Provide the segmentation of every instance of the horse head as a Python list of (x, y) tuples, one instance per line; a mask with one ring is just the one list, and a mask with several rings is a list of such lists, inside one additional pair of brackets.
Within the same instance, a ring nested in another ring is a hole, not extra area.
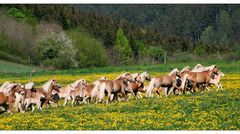
[(25, 95), (26, 93), (26, 91), (24, 85), (22, 85), (18, 83), (17, 84), (13, 86), (11, 90), (12, 90), (12, 94), (19, 93), (17, 94)]
[(139, 73), (134, 79), (134, 81), (141, 82), (143, 81)]
[(142, 78), (145, 78), (145, 80), (150, 81), (151, 81), (151, 79), (150, 74), (146, 71), (141, 74)]
[(213, 68), (213, 73), (216, 74), (218, 74), (218, 68), (215, 64)]
[(178, 68), (176, 68), (172, 70), (168, 75), (172, 77), (175, 77), (181, 75), (179, 74), (180, 72)]

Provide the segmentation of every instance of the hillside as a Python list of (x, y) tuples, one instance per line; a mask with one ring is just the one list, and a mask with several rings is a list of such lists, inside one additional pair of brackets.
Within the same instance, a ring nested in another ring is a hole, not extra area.
[(19, 64), (12, 62), (1, 60), (0, 61), (0, 74), (13, 73), (27, 73), (33, 71), (31, 70), (36, 70), (38, 71), (43, 70), (41, 68), (28, 66), (27, 65)]
[(0, 59), (47, 68), (56, 69), (66, 69), (125, 65), (144, 64), (154, 64), (165, 63), (165, 58), (167, 63), (198, 62), (206, 61), (213, 62), (217, 60), (230, 61), (236, 61), (240, 60), (240, 47), (239, 43), (240, 19), (239, 13), (240, 11), (240, 5), (136, 5), (45, 5), (27, 5), (0, 5), (0, 39)]

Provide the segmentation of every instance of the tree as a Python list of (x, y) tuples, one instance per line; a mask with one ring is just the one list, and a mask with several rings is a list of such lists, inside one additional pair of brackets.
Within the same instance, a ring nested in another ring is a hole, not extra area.
[(155, 60), (153, 61), (162, 62), (164, 61), (165, 52), (166, 51), (161, 48), (163, 47), (157, 46), (150, 46), (148, 49), (148, 55), (153, 59)]
[(229, 45), (230, 46), (231, 45), (230, 42), (231, 44), (230, 39), (230, 35), (232, 38), (232, 29), (230, 17), (227, 11), (223, 10), (224, 11), (221, 11), (219, 19), (218, 35), (219, 35), (218, 43), (220, 47), (220, 48), (225, 49), (227, 49)]
[(129, 64), (131, 63), (132, 51), (132, 50), (129, 44), (129, 40), (127, 38), (124, 34), (123, 30), (121, 29), (122, 28), (118, 29), (116, 36), (115, 46), (114, 46), (119, 52), (121, 56), (119, 57), (121, 57), (120, 60), (121, 60), (120, 63), (123, 64)]
[(202, 33), (201, 37), (201, 41), (205, 44), (209, 45), (210, 44), (215, 44), (217, 40), (216, 39), (216, 35), (214, 30), (212, 26), (208, 26)]
[(54, 32), (49, 32), (45, 34), (37, 41), (37, 46), (39, 59), (43, 61), (43, 65), (46, 66), (53, 66), (60, 69), (66, 69), (72, 67), (76, 67), (77, 65), (75, 60), (76, 56), (76, 48), (75, 50), (72, 44), (72, 40), (68, 37), (66, 36), (64, 32), (62, 32), (58, 34)]

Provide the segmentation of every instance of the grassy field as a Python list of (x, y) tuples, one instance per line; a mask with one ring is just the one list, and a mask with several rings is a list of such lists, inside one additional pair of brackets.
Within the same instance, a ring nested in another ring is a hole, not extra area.
[[(57, 108), (53, 107), (48, 109), (44, 108), (42, 112), (37, 110), (33, 112), (28, 111), (24, 113), (18, 113), (10, 114), (4, 113), (0, 115), (0, 129), (3, 130), (55, 130), (134, 130), (217, 130), (240, 130), (240, 100), (239, 96), (240, 92), (240, 81), (239, 62), (230, 63), (226, 62), (216, 63), (219, 67), (219, 69), (225, 73), (225, 77), (221, 80), (224, 90), (216, 92), (209, 92), (207, 91), (203, 94), (198, 93), (178, 96), (171, 95), (167, 98), (163, 96), (159, 98), (155, 97), (153, 99), (145, 98), (138, 100), (131, 99), (127, 102), (112, 103), (107, 106), (104, 104), (90, 104), (73, 107), (69, 103), (66, 107), (61, 106)], [(70, 83), (79, 78), (84, 78), (90, 83), (103, 76), (106, 76), (111, 79), (126, 71), (133, 72), (140, 72), (145, 70), (149, 71), (152, 77), (165, 74), (173, 68), (178, 67), (180, 68), (186, 65), (191, 65), (192, 67), (195, 63), (181, 63), (177, 64), (167, 64), (161, 65), (117, 67), (95, 68), (74, 70), (50, 71), (41, 70), (33, 76), (33, 81), (39, 86), (51, 78), (57, 79), (60, 84), (65, 85)], [(6, 75), (0, 76), (0, 81), (1, 85), (5, 80), (24, 83), (29, 81), (28, 75), (25, 71), (21, 73), (10, 73)], [(203, 65), (210, 65), (215, 63), (203, 63)], [(62, 105), (62, 101), (59, 103)]]
[(11, 73), (9, 74), (20, 73), (28, 73), (34, 69), (36, 69), (40, 71), (41, 71), (41, 69), (36, 67), (32, 67), (24, 65), (11, 62), (2, 60), (0, 60), (0, 74), (7, 74)]

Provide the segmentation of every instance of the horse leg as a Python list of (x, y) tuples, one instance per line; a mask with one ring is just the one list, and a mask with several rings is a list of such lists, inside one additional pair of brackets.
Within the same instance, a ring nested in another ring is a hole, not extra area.
[(25, 110), (27, 110), (29, 106), (30, 102), (29, 99), (26, 99), (24, 103), (25, 103)]
[(34, 112), (35, 107), (36, 106), (32, 104), (32, 112)]
[(40, 101), (38, 101), (37, 104), (38, 109), (42, 111), (42, 102)]
[(221, 90), (223, 90), (223, 88), (221, 84), (219, 82), (218, 84)]
[(162, 97), (160, 96), (159, 87), (156, 91), (157, 95), (158, 93), (158, 98)]
[(150, 99), (152, 92), (153, 88), (155, 87), (154, 83), (155, 83), (156, 78), (153, 78), (150, 83), (147, 89), (146, 96), (147, 97), (149, 97)]
[(111, 99), (111, 95), (112, 94), (108, 93), (106, 104), (107, 105), (108, 105)]
[(122, 87), (121, 90), (121, 92), (125, 100), (125, 101), (129, 101), (128, 100), (124, 87)]
[[(131, 94), (130, 95), (134, 96), (135, 100), (137, 100), (136, 94), (134, 93), (132, 89), (129, 89), (129, 91)], [(126, 95), (127, 95), (127, 94), (126, 93)]]
[(72, 107), (74, 107), (74, 105), (76, 97), (74, 96), (72, 96)]
[(65, 106), (67, 104), (68, 100), (70, 100), (71, 97), (69, 96), (67, 97), (65, 97), (63, 106)]
[(173, 91), (174, 87), (170, 87), (170, 89), (167, 95), (170, 95)]
[(137, 95), (139, 99), (142, 98), (141, 92), (137, 92)]
[(196, 89), (196, 82), (191, 83), (193, 84), (191, 91), (192, 93), (196, 92), (195, 87)]

